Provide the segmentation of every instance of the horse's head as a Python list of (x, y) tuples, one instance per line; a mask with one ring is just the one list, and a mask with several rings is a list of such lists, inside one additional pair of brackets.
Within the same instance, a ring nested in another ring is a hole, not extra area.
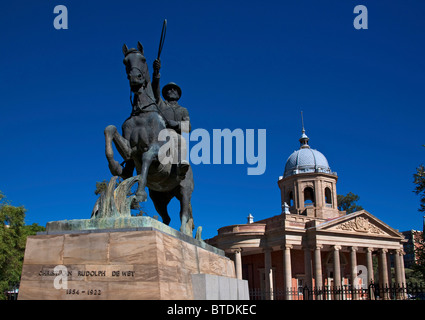
[(150, 81), (149, 73), (144, 53), (142, 44), (138, 41), (137, 49), (131, 48), (129, 50), (125, 43), (122, 49), (125, 57), (123, 62), (126, 67), (127, 78), (129, 79), (131, 90), (136, 93), (141, 87), (145, 87)]

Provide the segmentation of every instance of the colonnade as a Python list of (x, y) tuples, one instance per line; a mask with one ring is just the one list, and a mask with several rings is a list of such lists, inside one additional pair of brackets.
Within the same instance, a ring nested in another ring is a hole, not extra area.
[[(391, 268), (389, 258), (389, 254), (394, 254), (395, 280), (396, 285), (402, 287), (406, 283), (403, 257), (404, 253), (402, 249), (395, 250), (393, 249), (364, 247), (360, 248), (353, 246), (349, 247), (344, 247), (345, 251), (349, 251), (351, 285), (360, 288), (360, 285), (366, 286), (375, 281), (374, 277), (373, 262), (372, 258), (375, 252), (378, 256), (379, 283), (380, 287), (389, 287), (391, 283)], [(303, 246), (304, 258), (305, 285), (312, 289), (314, 280), (314, 288), (323, 288), (322, 259), (323, 253), (331, 251), (333, 258), (333, 287), (338, 288), (342, 287), (341, 253), (342, 247), (338, 245), (326, 246), (327, 251), (323, 251), (323, 245), (317, 245), (313, 248)], [(292, 281), (292, 268), (291, 253), (294, 249), (291, 244), (281, 245), (283, 264), (284, 285), (287, 300), (291, 300), (291, 292), (293, 288)], [(265, 271), (265, 285), (266, 299), (273, 299), (272, 258), (271, 253), (273, 248), (263, 248)], [(242, 260), (241, 249), (234, 249), (235, 267), (236, 275), (238, 279), (242, 279)], [(366, 253), (366, 266), (361, 266), (357, 264), (357, 257), (358, 253)], [(389, 299), (388, 293), (384, 293), (383, 299)], [(351, 298), (356, 299), (356, 294)], [(319, 299), (322, 297), (318, 296), (315, 298)], [(340, 297), (335, 296), (336, 300)], [(362, 274), (366, 271), (366, 275)]]

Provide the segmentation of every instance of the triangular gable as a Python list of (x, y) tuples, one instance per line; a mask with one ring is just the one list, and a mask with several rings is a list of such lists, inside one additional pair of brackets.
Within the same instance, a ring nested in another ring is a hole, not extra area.
[(400, 238), (404, 238), (404, 236), (399, 232), (386, 224), (365, 210), (361, 210), (326, 222), (316, 226), (316, 231), (331, 231), (340, 232), (355, 233), (367, 235), (372, 236), (388, 236)]

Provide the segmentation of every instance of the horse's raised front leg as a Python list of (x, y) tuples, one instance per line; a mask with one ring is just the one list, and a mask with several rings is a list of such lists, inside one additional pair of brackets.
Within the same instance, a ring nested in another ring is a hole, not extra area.
[(140, 180), (137, 191), (136, 192), (136, 200), (140, 202), (143, 202), (147, 200), (147, 193), (145, 189), (147, 182), (148, 172), (152, 161), (158, 157), (159, 146), (156, 144), (154, 144), (150, 146), (150, 147), (147, 151), (143, 153), (140, 174)]
[(114, 155), (112, 145), (112, 141), (114, 141), (116, 147), (122, 157), (126, 160), (130, 160), (131, 150), (130, 145), (128, 141), (123, 137), (119, 134), (115, 126), (111, 125), (106, 127), (104, 131), (105, 137), (105, 152), (111, 174), (115, 176), (121, 176), (123, 172), (123, 167), (114, 159)]

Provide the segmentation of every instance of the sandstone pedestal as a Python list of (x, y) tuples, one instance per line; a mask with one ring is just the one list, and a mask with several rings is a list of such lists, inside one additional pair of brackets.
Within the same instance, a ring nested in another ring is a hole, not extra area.
[[(219, 250), (195, 239), (189, 241), (150, 227), (139, 227), (128, 229), (113, 229), (51, 232), (28, 237), (19, 294), (19, 299), (149, 299), (199, 299), (196, 289), (199, 284), (199, 280), (192, 286), (192, 275), (203, 274), (235, 279), (234, 263)], [(247, 295), (239, 293), (240, 298)]]

